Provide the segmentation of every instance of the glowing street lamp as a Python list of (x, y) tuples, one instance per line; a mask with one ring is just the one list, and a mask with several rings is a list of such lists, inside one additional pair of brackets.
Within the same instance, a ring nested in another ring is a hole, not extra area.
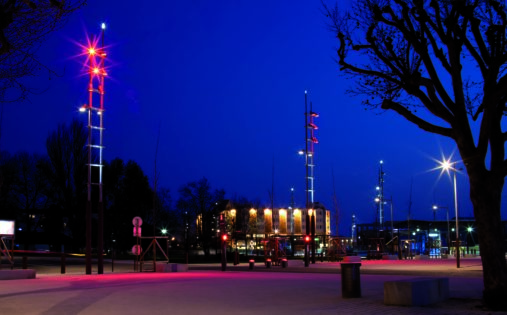
[(442, 169), (442, 172), (446, 171), (449, 175), (452, 170), (453, 176), (454, 199), (455, 214), (456, 218), (456, 262), (457, 268), (460, 268), (460, 258), (459, 233), (458, 210), (457, 188), (456, 173), (457, 169), (453, 166), (457, 163), (455, 162), (451, 162), (450, 159), (444, 159), (438, 163), (441, 165), (438, 168)]
[[(87, 112), (88, 120), (88, 141), (87, 145), (88, 149), (87, 178), (87, 199), (85, 219), (86, 248), (85, 253), (85, 264), (86, 274), (91, 274), (92, 270), (91, 248), (92, 239), (91, 235), (92, 231), (91, 205), (92, 193), (91, 184), (98, 184), (99, 188), (97, 229), (98, 233), (97, 238), (97, 254), (98, 274), (103, 274), (103, 190), (102, 183), (103, 165), (102, 161), (103, 157), (103, 133), (104, 127), (103, 122), (104, 100), (104, 82), (106, 74), (104, 66), (104, 60), (106, 56), (104, 49), (104, 34), (105, 24), (103, 24), (101, 38), (102, 44), (97, 48), (98, 41), (89, 41), (90, 45), (86, 50), (88, 54), (87, 59), (89, 75), (89, 81), (88, 86), (89, 98), (88, 103), (79, 108), (79, 112), (83, 113)], [(98, 168), (98, 182), (92, 183), (92, 168)], [(92, 163), (92, 150), (98, 150), (98, 163)], [(98, 116), (98, 121), (92, 117), (92, 112), (96, 112)]]

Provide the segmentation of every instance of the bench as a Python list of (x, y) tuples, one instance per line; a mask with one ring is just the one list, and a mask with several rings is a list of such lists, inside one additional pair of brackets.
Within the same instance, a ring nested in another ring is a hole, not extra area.
[(188, 270), (188, 265), (186, 264), (166, 263), (157, 263), (156, 266), (156, 272), (160, 273), (177, 272), (187, 272)]
[(35, 279), (36, 277), (36, 271), (32, 269), (16, 269), (14, 270), (0, 270), (0, 280), (8, 280), (27, 279)]
[(422, 306), (436, 303), (447, 300), (449, 297), (449, 278), (416, 278), (410, 279), (384, 282), (384, 305)]

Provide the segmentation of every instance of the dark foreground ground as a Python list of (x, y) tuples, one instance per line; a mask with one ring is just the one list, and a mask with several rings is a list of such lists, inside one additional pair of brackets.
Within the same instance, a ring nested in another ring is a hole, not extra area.
[[(133, 272), (133, 261), (115, 261), (113, 273), (111, 261), (106, 261), (103, 275), (96, 275), (96, 264), (91, 275), (84, 275), (83, 259), (66, 259), (66, 275), (60, 275), (61, 267), (53, 260), (29, 259), (29, 266), (37, 270), (37, 279), (0, 281), (0, 314), (206, 314), (505, 314), (500, 312), (491, 312), (481, 307), (482, 271), (479, 259), (464, 259), (461, 263), (462, 268), (456, 269), (455, 260), (403, 261), (363, 261), (361, 267), (361, 298), (342, 299), (340, 268), (340, 263), (318, 262), (305, 268), (302, 261), (289, 261), (288, 268), (274, 267), (268, 269), (258, 262), (252, 271), (245, 263), (235, 266), (229, 263), (225, 272), (220, 271), (220, 264), (207, 264), (189, 265), (189, 272), (173, 273)], [(437, 304), (423, 307), (387, 306), (383, 304), (383, 285), (385, 281), (420, 277), (443, 276), (450, 278), (451, 299)]]

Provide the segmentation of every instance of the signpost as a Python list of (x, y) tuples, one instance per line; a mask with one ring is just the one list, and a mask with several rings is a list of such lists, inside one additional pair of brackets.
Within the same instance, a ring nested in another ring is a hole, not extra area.
[(141, 255), (142, 250), (140, 242), (141, 235), (142, 231), (141, 228), (143, 221), (141, 217), (137, 216), (133, 218), (132, 222), (134, 226), (133, 231), (133, 236), (136, 237), (136, 241), (137, 239), (136, 245), (134, 245), (132, 249), (132, 253), (136, 256), (134, 267), (134, 271), (138, 271), (139, 255)]

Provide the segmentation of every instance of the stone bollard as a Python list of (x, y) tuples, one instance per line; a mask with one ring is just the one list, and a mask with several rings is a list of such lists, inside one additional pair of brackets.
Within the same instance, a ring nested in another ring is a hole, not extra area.
[(253, 270), (255, 262), (253, 259), (251, 260), (249, 260), (249, 269), (252, 270)]
[(266, 268), (271, 268), (272, 261), (270, 261), (272, 260), (268, 258), (268, 260), (267, 258), (265, 265), (266, 263)]
[(65, 274), (66, 272), (66, 261), (65, 261), (66, 259), (65, 254), (62, 253), (61, 258), (61, 274)]

